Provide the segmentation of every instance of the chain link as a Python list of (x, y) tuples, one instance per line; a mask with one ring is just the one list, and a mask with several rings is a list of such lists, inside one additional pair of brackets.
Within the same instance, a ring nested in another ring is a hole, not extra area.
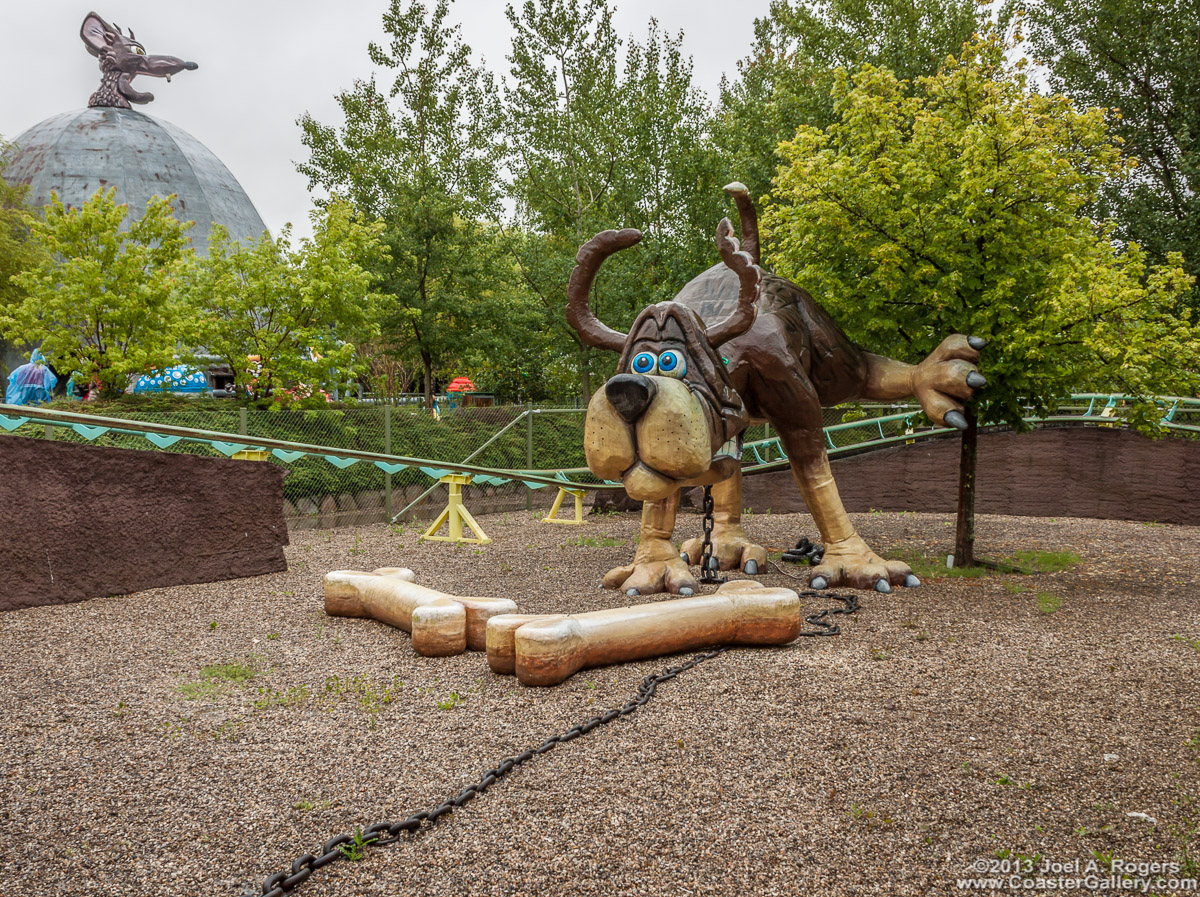
[(705, 486), (703, 497), (703, 535), (700, 582), (706, 584), (715, 584), (725, 582), (727, 578), (718, 575), (717, 570), (718, 563), (714, 562), (712, 540), (711, 536), (714, 526), (714, 503), (711, 486)]
[(469, 785), (453, 798), (447, 800), (430, 810), (416, 813), (399, 822), (382, 821), (369, 826), (354, 835), (344, 834), (332, 838), (325, 843), (319, 856), (307, 853), (297, 858), (288, 869), (268, 877), (262, 884), (261, 892), (254, 891), (252, 887), (243, 892), (242, 897), (283, 897), (309, 878), (313, 872), (337, 860), (351, 857), (361, 859), (364, 848), (381, 846), (399, 841), (404, 833), (414, 835), (433, 826), (437, 821), (481, 794), (497, 781), (534, 757), (591, 732), (597, 728), (636, 711), (655, 696), (658, 685), (722, 653), (726, 648), (716, 647), (685, 662), (643, 679), (630, 702), (589, 719), (564, 733), (551, 737), (539, 746), (506, 758), (496, 766), (485, 771), (478, 782)]

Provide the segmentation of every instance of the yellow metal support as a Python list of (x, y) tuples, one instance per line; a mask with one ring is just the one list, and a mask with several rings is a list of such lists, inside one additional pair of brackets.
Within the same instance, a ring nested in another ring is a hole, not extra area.
[[(582, 501), (585, 494), (585, 490), (568, 489), (560, 486), (558, 493), (547, 516), (543, 518), (543, 522), (574, 525), (584, 524)], [(565, 497), (568, 493), (574, 496), (575, 506), (575, 519), (562, 519), (557, 516)]]
[[(487, 544), (492, 541), (480, 527), (462, 503), (462, 487), (471, 483), (474, 477), (468, 475), (456, 475), (452, 474), (440, 478), (440, 482), (449, 485), (449, 503), (428, 530), (420, 538), (424, 540), (448, 541), (478, 544)], [(464, 538), (463, 533), (464, 522), (477, 538)], [(434, 535), (447, 522), (449, 530), (449, 536)]]
[(270, 452), (259, 450), (243, 450), (235, 453), (231, 456), (233, 459), (240, 460), (265, 461), (270, 456)]

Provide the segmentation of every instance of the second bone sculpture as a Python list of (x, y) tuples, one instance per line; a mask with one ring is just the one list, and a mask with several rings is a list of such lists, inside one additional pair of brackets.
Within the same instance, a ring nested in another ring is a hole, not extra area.
[(514, 613), (518, 610), (516, 603), (508, 599), (453, 596), (416, 584), (414, 572), (406, 568), (381, 568), (371, 572), (348, 570), (331, 571), (325, 578), (325, 610), (330, 616), (369, 617), (411, 633), (414, 651), (424, 656), (450, 656), (463, 653), (467, 649), (481, 651), (485, 649), (487, 620), (493, 616)]

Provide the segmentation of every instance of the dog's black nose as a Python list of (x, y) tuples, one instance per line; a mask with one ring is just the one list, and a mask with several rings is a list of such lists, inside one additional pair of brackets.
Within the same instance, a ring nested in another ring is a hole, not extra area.
[(618, 374), (609, 380), (604, 388), (609, 402), (626, 422), (632, 424), (639, 419), (655, 396), (656, 388), (653, 382), (647, 377), (637, 374)]

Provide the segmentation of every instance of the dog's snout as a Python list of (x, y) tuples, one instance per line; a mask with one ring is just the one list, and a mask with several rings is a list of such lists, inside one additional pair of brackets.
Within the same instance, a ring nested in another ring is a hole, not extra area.
[(633, 424), (640, 418), (655, 396), (656, 388), (653, 382), (647, 377), (637, 374), (618, 374), (608, 381), (605, 387), (606, 396), (617, 413), (628, 423)]

